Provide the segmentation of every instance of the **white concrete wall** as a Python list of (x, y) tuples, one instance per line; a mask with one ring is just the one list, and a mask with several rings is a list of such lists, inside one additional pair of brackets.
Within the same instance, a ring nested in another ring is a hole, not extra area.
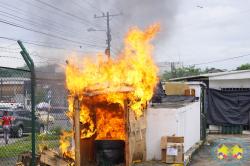
[(224, 80), (211, 80), (210, 78), (209, 83), (209, 88), (217, 89), (226, 88), (250, 88), (250, 78), (248, 79), (240, 79)]
[(160, 142), (162, 136), (169, 135), (177, 134), (177, 121), (176, 110), (174, 109), (160, 108), (156, 109), (152, 108), (149, 108), (147, 112), (147, 125), (146, 138), (146, 142), (147, 160), (151, 160), (154, 159), (159, 160), (161, 159), (161, 155)]
[(190, 148), (197, 142), (200, 140), (200, 102), (195, 102), (185, 107), (180, 108), (178, 111), (178, 120), (179, 118), (178, 125), (178, 135), (183, 136), (184, 136), (184, 150), (185, 152)]
[(147, 129), (146, 136), (147, 156), (147, 160), (151, 160), (153, 159), (160, 160), (161, 156), (160, 141), (162, 136), (170, 136), (174, 134), (177, 136), (184, 136), (184, 148), (185, 152), (193, 145), (200, 140), (200, 102), (198, 101), (190, 104), (184, 107), (178, 109), (162, 108), (149, 108), (147, 114)]

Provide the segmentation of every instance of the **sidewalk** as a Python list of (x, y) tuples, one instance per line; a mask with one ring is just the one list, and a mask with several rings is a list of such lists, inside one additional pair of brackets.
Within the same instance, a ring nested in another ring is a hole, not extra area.
[[(193, 166), (249, 166), (250, 164), (250, 135), (246, 134), (242, 134), (244, 135), (208, 135), (207, 140), (208, 144), (204, 144), (197, 152), (197, 153), (193, 155), (190, 165)], [(243, 158), (239, 160), (236, 159), (232, 157), (231, 150), (234, 145), (240, 145), (243, 149)], [(217, 155), (217, 151), (220, 144), (221, 145), (224, 144), (227, 148), (228, 146), (228, 157), (225, 159), (220, 160)]]

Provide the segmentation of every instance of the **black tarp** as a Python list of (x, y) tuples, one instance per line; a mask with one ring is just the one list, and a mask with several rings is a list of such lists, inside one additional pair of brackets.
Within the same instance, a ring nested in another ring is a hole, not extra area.
[(207, 120), (207, 124), (223, 125), (227, 124), (232, 125), (244, 125), (249, 124), (250, 99), (250, 91), (223, 91), (212, 89), (208, 89), (208, 101)]

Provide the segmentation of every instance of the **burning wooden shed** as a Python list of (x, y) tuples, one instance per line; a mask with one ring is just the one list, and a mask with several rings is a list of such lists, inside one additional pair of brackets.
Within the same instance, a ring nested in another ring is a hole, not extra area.
[[(96, 165), (111, 164), (125, 163), (128, 166), (135, 160), (146, 160), (146, 144), (145, 139), (146, 125), (145, 110), (149, 101), (152, 97), (154, 89), (158, 81), (157, 74), (157, 68), (153, 61), (152, 57), (153, 47), (150, 42), (158, 30), (160, 25), (156, 24), (143, 31), (135, 27), (130, 29), (129, 33), (126, 35), (124, 48), (116, 59), (106, 59), (104, 55), (99, 55), (97, 59), (90, 58), (84, 59), (80, 65), (78, 60), (70, 60), (66, 68), (66, 83), (70, 96), (68, 99), (69, 107), (68, 117), (72, 120), (74, 128), (72, 131), (64, 132), (61, 137), (60, 146), (61, 151), (64, 155), (75, 159), (77, 165)], [(70, 138), (75, 140), (72, 145)]]
[[(99, 90), (93, 90), (84, 94), (83, 99), (75, 98), (77, 105), (75, 108), (75, 111), (83, 108), (91, 110), (90, 118), (89, 123), (80, 124), (81, 135), (90, 134), (92, 135), (87, 138), (82, 138), (80, 141), (80, 161), (81, 165), (101, 165), (110, 164), (110, 165), (123, 163), (126, 165), (131, 165), (133, 161), (138, 160), (142, 161), (146, 159), (146, 148), (145, 135), (146, 129), (145, 112), (140, 118), (136, 119), (134, 113), (130, 111), (129, 104), (129, 99), (125, 98), (121, 103), (113, 103), (109, 101), (107, 97), (113, 94), (126, 96), (134, 90), (129, 87), (123, 87), (118, 90), (114, 91), (110, 91), (106, 89), (105, 91)], [(91, 130), (93, 133), (86, 132)], [(95, 127), (92, 130), (92, 125)]]

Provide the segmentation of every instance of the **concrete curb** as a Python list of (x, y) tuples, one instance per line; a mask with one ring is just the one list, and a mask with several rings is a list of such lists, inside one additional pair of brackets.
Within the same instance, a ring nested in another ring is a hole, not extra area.
[(197, 151), (204, 143), (204, 141), (200, 141), (198, 142), (189, 149), (184, 155), (184, 166), (189, 166), (190, 163), (192, 158), (195, 153), (196, 151), (197, 153)]

